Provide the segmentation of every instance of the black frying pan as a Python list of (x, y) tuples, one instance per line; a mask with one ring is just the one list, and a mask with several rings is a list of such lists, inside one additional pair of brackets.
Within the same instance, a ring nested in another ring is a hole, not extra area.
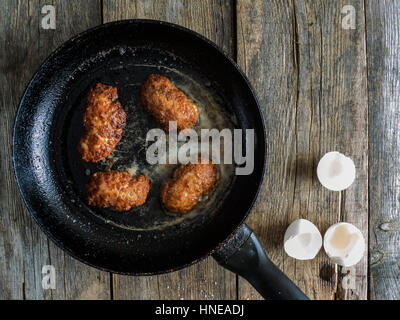
[[(211, 254), (222, 265), (248, 279), (264, 297), (274, 299), (304, 299), (308, 298), (270, 262), (252, 231), (243, 223), (250, 211), (260, 190), (265, 172), (267, 151), (264, 121), (254, 91), (245, 76), (233, 61), (211, 42), (193, 31), (169, 23), (146, 20), (127, 20), (99, 26), (70, 39), (47, 58), (30, 82), (22, 98), (16, 117), (13, 138), (13, 162), (17, 184), (26, 206), (38, 225), (56, 244), (78, 260), (97, 268), (117, 273), (133, 275), (147, 275), (168, 272), (190, 265)], [(161, 174), (145, 161), (146, 145), (142, 142), (148, 129), (158, 126), (140, 105), (138, 98), (139, 86), (151, 72), (165, 75), (181, 88), (205, 110), (211, 110), (228, 121), (232, 128), (255, 129), (254, 151), (256, 156), (252, 175), (229, 177), (214, 198), (199, 205), (196, 214), (190, 214), (185, 218), (167, 214), (160, 205), (159, 190), (167, 171)], [(85, 107), (85, 96), (88, 88), (98, 82), (118, 87), (119, 99), (127, 114), (127, 124), (121, 141), (107, 161), (91, 164), (82, 161), (76, 149), (77, 142), (82, 132), (82, 117)], [(92, 172), (110, 169), (125, 170), (133, 166), (138, 172), (150, 174), (151, 188), (146, 204), (127, 212), (116, 212), (111, 209), (101, 209), (88, 206), (85, 201), (84, 186)]]

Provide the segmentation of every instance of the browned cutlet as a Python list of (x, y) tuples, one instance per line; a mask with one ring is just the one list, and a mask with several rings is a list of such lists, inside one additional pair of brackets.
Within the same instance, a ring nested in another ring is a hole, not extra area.
[(160, 196), (161, 201), (168, 211), (175, 213), (185, 213), (191, 210), (197, 203), (200, 197), (210, 191), (215, 186), (216, 180), (216, 166), (209, 161), (204, 159), (203, 161), (208, 163), (201, 163), (200, 157), (197, 164), (190, 163), (185, 165), (180, 165), (175, 171), (171, 179), (165, 182), (162, 187)]
[(87, 162), (97, 162), (107, 157), (111, 152), (122, 137), (122, 133), (126, 120), (126, 114), (117, 98), (117, 88), (99, 83), (97, 83), (94, 87), (90, 89), (87, 95), (87, 104), (83, 119), (84, 132), (78, 144), (78, 150), (81, 155), (83, 160)]
[(192, 128), (197, 121), (199, 116), (199, 110), (195, 103), (165, 77), (157, 74), (150, 74), (141, 86), (140, 95), (140, 99), (143, 106), (156, 120), (165, 131), (169, 131), (169, 121), (176, 121), (178, 131)]
[(139, 206), (145, 203), (150, 186), (148, 178), (142, 175), (131, 175), (127, 172), (114, 171), (98, 172), (91, 175), (89, 183), (86, 186), (87, 203), (92, 206), (105, 207), (112, 207), (119, 211), (129, 210), (134, 206)]

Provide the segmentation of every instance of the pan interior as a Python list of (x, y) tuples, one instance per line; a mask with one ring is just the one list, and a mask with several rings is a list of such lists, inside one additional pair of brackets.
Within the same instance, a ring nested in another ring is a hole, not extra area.
[[(64, 114), (58, 118), (54, 126), (61, 129), (57, 133), (61, 142), (56, 144), (58, 158), (54, 162), (58, 164), (58, 171), (66, 188), (71, 190), (71, 199), (86, 207), (87, 211), (105, 222), (120, 228), (139, 231), (152, 231), (156, 237), (158, 233), (166, 234), (171, 226), (180, 226), (174, 232), (194, 227), (212, 218), (228, 193), (234, 179), (234, 164), (217, 164), (218, 182), (214, 191), (187, 214), (170, 214), (163, 208), (159, 199), (161, 185), (171, 177), (176, 164), (149, 164), (146, 160), (146, 149), (152, 142), (146, 142), (146, 136), (149, 130), (159, 127), (152, 117), (145, 111), (139, 100), (139, 88), (147, 76), (153, 73), (164, 75), (196, 103), (200, 111), (200, 119), (194, 128), (200, 136), (200, 129), (232, 129), (237, 127), (237, 120), (226, 101), (218, 92), (218, 88), (214, 86), (191, 66), (171, 52), (151, 49), (124, 48), (115, 48), (109, 57), (105, 56), (107, 62), (93, 69), (90, 62), (85, 61), (86, 72), (71, 84), (70, 93), (62, 108)], [(94, 163), (88, 163), (82, 160), (76, 147), (83, 130), (82, 121), (88, 88), (98, 82), (117, 87), (120, 101), (128, 117), (121, 140), (107, 159)], [(85, 186), (93, 172), (110, 170), (129, 171), (133, 174), (145, 174), (150, 180), (150, 191), (145, 204), (127, 211), (116, 211), (111, 208), (100, 208), (87, 206), (85, 199)]]

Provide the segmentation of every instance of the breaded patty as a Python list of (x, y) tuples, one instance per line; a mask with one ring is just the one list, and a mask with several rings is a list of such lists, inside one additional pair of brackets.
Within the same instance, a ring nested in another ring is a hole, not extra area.
[(169, 121), (176, 121), (178, 131), (192, 128), (197, 121), (199, 116), (199, 110), (195, 103), (165, 77), (157, 74), (150, 74), (141, 86), (140, 95), (140, 99), (143, 106), (156, 120), (165, 131), (169, 131)]
[(91, 175), (89, 183), (86, 186), (86, 191), (87, 201), (89, 205), (101, 207), (113, 207), (117, 210), (129, 210), (133, 206), (138, 206), (145, 203), (150, 186), (149, 185), (149, 179), (143, 175), (133, 176), (127, 172), (113, 171), (108, 171), (104, 172), (97, 172)]
[(90, 89), (87, 95), (87, 106), (83, 118), (84, 132), (78, 144), (78, 150), (81, 155), (83, 160), (89, 162), (97, 162), (108, 156), (120, 140), (122, 135), (122, 131), (126, 121), (126, 114), (118, 101), (117, 88), (99, 83), (96, 86)]
[(162, 187), (160, 196), (161, 201), (168, 211), (175, 213), (185, 213), (191, 210), (197, 203), (200, 197), (210, 191), (214, 186), (216, 182), (216, 166), (206, 159), (207, 163), (201, 163), (201, 159), (199, 159), (197, 164), (190, 163), (185, 165), (180, 165), (175, 171), (171, 179), (165, 182)]

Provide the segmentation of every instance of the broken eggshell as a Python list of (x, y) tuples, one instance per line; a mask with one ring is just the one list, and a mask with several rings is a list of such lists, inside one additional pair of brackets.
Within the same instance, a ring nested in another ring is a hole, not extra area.
[(329, 227), (324, 236), (324, 250), (332, 261), (337, 264), (346, 267), (354, 265), (362, 259), (365, 249), (365, 240), (360, 230), (350, 223), (340, 222)]
[(321, 234), (316, 226), (311, 222), (305, 219), (299, 219), (292, 222), (287, 229), (284, 236), (284, 249), (288, 255), (296, 259), (301, 260), (306, 260), (313, 259), (317, 254), (322, 246), (322, 238)]
[(323, 186), (330, 190), (335, 191), (341, 191), (346, 189), (354, 182), (355, 178), (356, 171), (355, 166), (353, 160), (338, 152), (334, 151), (325, 154), (321, 159), (318, 164), (317, 171), (317, 175), (319, 180)]

